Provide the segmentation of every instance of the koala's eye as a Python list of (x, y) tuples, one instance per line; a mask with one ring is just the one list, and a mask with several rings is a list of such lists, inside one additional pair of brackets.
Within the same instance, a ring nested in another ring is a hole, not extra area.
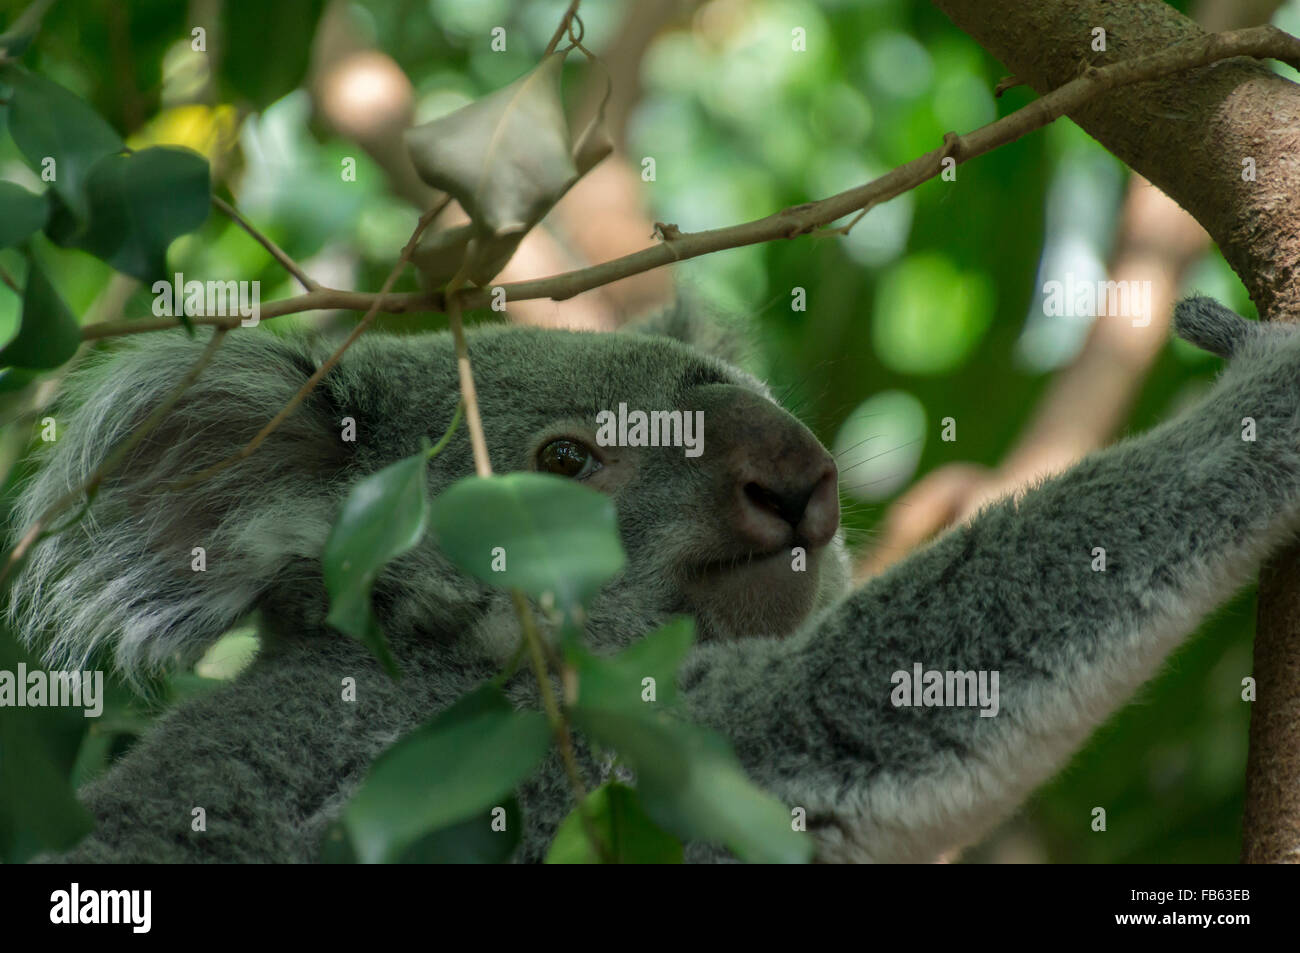
[(557, 439), (545, 445), (538, 453), (538, 466), (541, 471), (548, 472), (574, 479), (584, 479), (602, 467), (589, 448), (579, 442), (569, 439)]

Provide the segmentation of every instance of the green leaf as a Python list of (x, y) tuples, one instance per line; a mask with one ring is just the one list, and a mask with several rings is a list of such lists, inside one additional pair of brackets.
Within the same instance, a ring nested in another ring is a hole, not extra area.
[(211, 200), (208, 162), (201, 156), (184, 148), (154, 147), (127, 155), (109, 155), (97, 161), (87, 175), (88, 221), (82, 230), (66, 205), (56, 203), (47, 230), (52, 240), (65, 247), (75, 247), (95, 255), (118, 270), (148, 283), (166, 274), (166, 251), (172, 240), (201, 226), (209, 214)]
[(424, 533), (429, 511), (427, 488), (427, 449), (390, 465), (358, 482), (352, 489), (328, 536), (322, 557), (325, 584), (331, 601), (327, 623), (368, 645), (392, 675), (397, 668), (372, 612), (370, 594), (376, 577), (386, 563), (415, 546)]
[(45, 196), (32, 193), (14, 183), (0, 181), (0, 248), (6, 248), (23, 242), (32, 234), (44, 226), (49, 211)]
[(201, 676), (192, 672), (177, 672), (169, 675), (166, 680), (167, 691), (169, 702), (173, 705), (207, 693), (219, 688), (224, 684), (223, 680)]
[(596, 593), (604, 583), (622, 569), (625, 559), (618, 533), (614, 506), (609, 497), (576, 483), (549, 474), (515, 473), (487, 478), (463, 478), (437, 497), (432, 506), (431, 527), (441, 549), (459, 568), (498, 588), (517, 588), (536, 598), (551, 594), (561, 608), (570, 609)]
[[(69, 780), (88, 721), (80, 710), (46, 707), (12, 707), (15, 701), (9, 698), (0, 718), (0, 860), (7, 863), (22, 862), (43, 850), (68, 849), (93, 828), (92, 819), (76, 799)], [(0, 679), (18, 677), (20, 663), (30, 670), (39, 668), (4, 627), (0, 627)]]
[(50, 283), (34, 257), (30, 257), (23, 298), (22, 316), (17, 334), (0, 351), (0, 365), (29, 369), (49, 369), (63, 364), (75, 353), (81, 342), (80, 328), (74, 316)]
[[(522, 831), (522, 816), (517, 800), (510, 796), (500, 805), (478, 815), (418, 838), (401, 853), (397, 863), (454, 864), (494, 864), (508, 861), (518, 845)], [(358, 858), (344, 823), (340, 820), (331, 825), (323, 838), (319, 860), (323, 863), (358, 863)]]
[(468, 864), (491, 864), (504, 863), (511, 858), (521, 838), (522, 830), (522, 814), (515, 797), (507, 797), (501, 804), (470, 818), (421, 837), (402, 853), (399, 863)]
[(591, 709), (640, 710), (652, 706), (646, 695), (650, 687), (644, 680), (653, 678), (654, 703), (661, 707), (671, 707), (677, 700), (676, 673), (690, 649), (694, 639), (694, 626), (691, 619), (684, 617), (672, 621), (612, 657), (597, 657), (579, 649), (574, 650), (574, 668), (578, 677), (577, 704)]
[[(306, 76), (317, 25), (325, 0), (223, 0), (221, 7), (221, 46), (220, 79), (223, 86), (236, 99), (244, 100), (259, 111), (302, 85)], [(268, 38), (276, 38), (274, 53), (268, 56)]]
[[(682, 843), (655, 825), (640, 803), (635, 790), (617, 782), (610, 782), (590, 793), (584, 803), (584, 808), (597, 836), (605, 847), (608, 858), (614, 863), (681, 864), (683, 859)], [(586, 834), (579, 811), (575, 808), (560, 826), (544, 862), (554, 864), (599, 863), (602, 859), (594, 851)]]
[(322, 838), (318, 851), (318, 862), (325, 864), (354, 864), (359, 862), (345, 824), (341, 819), (333, 822), (328, 826)]
[(725, 738), (660, 712), (615, 711), (576, 706), (571, 713), (574, 723), (593, 739), (616, 750), (636, 772), (638, 793), (648, 815), (660, 826), (687, 841), (721, 843), (744, 861), (766, 863), (804, 863), (812, 857), (813, 844), (807, 834), (792, 829), (790, 810), (749, 781)]
[(8, 367), (0, 370), (0, 393), (7, 393), (23, 389), (41, 377), (41, 372)]
[(377, 759), (364, 784), (346, 808), (344, 819), (357, 855), (362, 862), (393, 862), (423, 835), (446, 828), (505, 803), (512, 791), (533, 769), (550, 748), (551, 734), (545, 718), (539, 711), (514, 711), (498, 687), (488, 684), (469, 694), (425, 725), (403, 737)]
[(46, 158), (54, 159), (51, 186), (79, 223), (90, 213), (86, 187), (90, 169), (102, 158), (122, 151), (125, 147), (120, 137), (89, 105), (58, 84), (12, 65), (0, 67), (0, 78), (13, 88), (9, 111), (9, 130), (19, 150), (32, 168), (44, 176)]

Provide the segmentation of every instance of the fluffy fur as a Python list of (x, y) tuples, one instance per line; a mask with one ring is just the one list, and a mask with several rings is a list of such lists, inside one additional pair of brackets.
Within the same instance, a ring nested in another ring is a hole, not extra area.
[[(771, 632), (772, 595), (712, 601), (689, 586), (690, 569), (719, 557), (727, 532), (708, 454), (697, 464), (673, 450), (633, 453), (625, 476), (606, 487), (617, 505), (628, 567), (592, 604), (587, 638), (601, 650), (628, 644), (677, 612), (693, 613), (703, 637), (680, 678), (689, 716), (728, 735), (750, 775), (789, 805), (806, 807), (821, 860), (919, 861), (978, 838), (1048, 776), (1154, 669), (1205, 613), (1227, 598), (1294, 529), (1300, 512), (1300, 339), (1286, 330), (1253, 326), (1205, 298), (1180, 305), (1178, 325), (1188, 337), (1236, 358), (1208, 399), (1176, 420), (1089, 458), (1017, 499), (1003, 500), (866, 586), (844, 594), (845, 564), (839, 539), (815, 555), (810, 617), (794, 634)], [(321, 835), (383, 747), (492, 674), (518, 637), (505, 599), (451, 569), (430, 539), (392, 564), (375, 587), (375, 607), (408, 678), (391, 683), (362, 646), (328, 629), (318, 555), (338, 506), (352, 482), (442, 435), (457, 402), (456, 370), (448, 337), (362, 338), (297, 415), (244, 464), (182, 494), (162, 488), (235, 450), (302, 383), (323, 354), (309, 341), (236, 331), (167, 423), (101, 491), (87, 520), (41, 547), (19, 581), (13, 611), (17, 627), (57, 665), (106, 654), (129, 673), (187, 661), (234, 622), (258, 609), (267, 633), (259, 659), (233, 683), (171, 711), (114, 769), (83, 792), (100, 825), (68, 858), (95, 861), (311, 861)], [(529, 468), (541, 441), (589, 424), (599, 409), (709, 406), (712, 421), (743, 413), (797, 447), (812, 439), (753, 378), (676, 340), (493, 327), (470, 337), (492, 464), (500, 471)], [(72, 379), (61, 438), (19, 503), (19, 527), (87, 473), (185, 371), (203, 345), (175, 334), (131, 344)], [(894, 708), (892, 672), (924, 668), (1000, 672), (1000, 714), (983, 719), (976, 708)], [(519, 792), (527, 827), (517, 858), (538, 861), (571, 803), (559, 762), (553, 758)], [(463, 431), (429, 467), (432, 493), (473, 469)], [(715, 846), (691, 844), (689, 860), (724, 859)], [(511, 683), (518, 704), (536, 704), (527, 678)], [(192, 807), (207, 809), (208, 832), (189, 831)], [(190, 571), (192, 547), (206, 547), (208, 572)], [(342, 677), (358, 679), (357, 703), (340, 700)], [(339, 440), (342, 417), (357, 420), (357, 442)], [(1091, 570), (1094, 546), (1106, 548), (1107, 571)], [(1244, 416), (1256, 418), (1257, 440), (1242, 440)]]

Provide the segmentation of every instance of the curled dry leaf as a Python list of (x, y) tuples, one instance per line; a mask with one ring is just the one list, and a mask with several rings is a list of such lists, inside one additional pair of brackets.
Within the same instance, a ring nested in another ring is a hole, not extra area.
[(573, 151), (573, 159), (579, 177), (583, 176), (613, 151), (614, 143), (607, 130), (605, 123), (606, 108), (612, 93), (612, 80), (606, 75), (606, 89), (597, 111), (578, 139)]
[(536, 68), (506, 87), (451, 114), (407, 131), (406, 141), (416, 168), (424, 182), (457, 198), (472, 222), (429, 235), (420, 242), (413, 258), (427, 287), (441, 286), (463, 269), (465, 277), (474, 284), (485, 285), (502, 269), (529, 230), (537, 224), (581, 176), (612, 151), (613, 145), (604, 129), (605, 102), (574, 146), (561, 101), (560, 76), (565, 52), (548, 54)]

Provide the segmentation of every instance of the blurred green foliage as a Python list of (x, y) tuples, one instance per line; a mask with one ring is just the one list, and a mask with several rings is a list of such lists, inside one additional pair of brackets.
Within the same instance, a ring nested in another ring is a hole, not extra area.
[[(677, 282), (709, 301), (753, 316), (764, 370), (788, 405), (837, 450), (876, 436), (895, 465), (857, 478), (883, 487), (873, 503), (845, 509), (852, 540), (870, 541), (888, 501), (914, 479), (948, 462), (997, 463), (1025, 424), (1052, 371), (1074, 356), (1087, 324), (1032, 316), (1043, 249), (1069, 236), (1080, 273), (1106, 259), (1127, 170), (1076, 127), (1064, 121), (960, 167), (955, 182), (931, 182), (870, 212), (847, 237), (817, 236), (718, 253), (676, 266)], [(656, 158), (657, 180), (643, 185), (655, 218), (691, 230), (728, 225), (858, 184), (939, 145), (946, 130), (966, 132), (1032, 100), (1023, 87), (992, 97), (1003, 68), (922, 0), (714, 0), (658, 36), (643, 62), (643, 94), (629, 122), (629, 155)], [(352, 144), (326, 135), (313, 117), (303, 75), (321, 2), (224, 0), (225, 26), (234, 43), (213, 76), (190, 50), (189, 5), (171, 0), (65, 0), (55, 6), (23, 64), (86, 98), (131, 146), (185, 145), (211, 158), (226, 136), (239, 141), (216, 189), (233, 189), (242, 210), (295, 258), (342, 270), (357, 288), (378, 289), (412, 226), (414, 213), (386, 190), (382, 173)], [(1237, 856), (1249, 711), (1239, 684), (1249, 673), (1254, 594), (1246, 593), (1204, 625), (1203, 631), (1000, 832), (969, 856), (1091, 862), (1232, 861)], [(418, 122), (434, 118), (513, 80), (534, 65), (567, 4), (565, 0), (360, 0), (353, 4), (369, 40), (395, 58), (416, 87)], [(174, 270), (261, 279), (264, 302), (295, 291), (288, 278), (248, 236), (221, 216), (209, 216), (201, 229), (172, 243), (167, 262)], [(1169, 346), (1150, 373), (1127, 428), (1144, 430), (1214, 376), (1217, 364), (1189, 348)], [(83, 320), (101, 306), (114, 272), (95, 257), (38, 239), (39, 258), (64, 301)], [(100, 771), (155, 711), (116, 685), (108, 719), (82, 746), (81, 777)], [(1189, 284), (1253, 315), (1243, 288), (1216, 252), (1194, 268)], [(630, 1), (583, 4), (587, 46), (598, 52), (616, 30)], [(12, 424), (15, 402), (5, 402), (0, 457), (10, 490), (25, 469), (13, 463), (32, 438), (29, 423)], [(0, 178), (36, 192), (42, 188), (7, 136), (0, 136)], [(442, 316), (383, 317), (378, 325), (397, 333), (442, 327)], [(21, 301), (0, 287), (0, 343), (14, 335)], [(121, 311), (129, 317), (150, 314), (149, 289), (135, 289)], [(957, 442), (938, 440), (939, 421), (949, 415), (961, 421)], [(489, 50), (489, 29), (501, 25), (511, 38), (505, 53)], [(341, 157), (357, 157), (357, 182), (340, 182)], [(791, 26), (807, 30), (807, 53), (790, 52)], [(1095, 834), (1088, 825), (1095, 806), (1107, 809), (1108, 830)], [(267, 324), (276, 333), (321, 316), (292, 316)], [(0, 29), (26, 4), (0, 0)], [(22, 276), (22, 256), (6, 249), (0, 264)], [(213, 105), (195, 105), (192, 92), (209, 82)], [(1292, 0), (1278, 22), (1300, 23), (1300, 5)], [(806, 289), (807, 311), (791, 310), (794, 288)], [(154, 700), (198, 687), (181, 679)], [(357, 316), (340, 314), (325, 323), (346, 327)], [(409, 271), (396, 289), (416, 289)]]

